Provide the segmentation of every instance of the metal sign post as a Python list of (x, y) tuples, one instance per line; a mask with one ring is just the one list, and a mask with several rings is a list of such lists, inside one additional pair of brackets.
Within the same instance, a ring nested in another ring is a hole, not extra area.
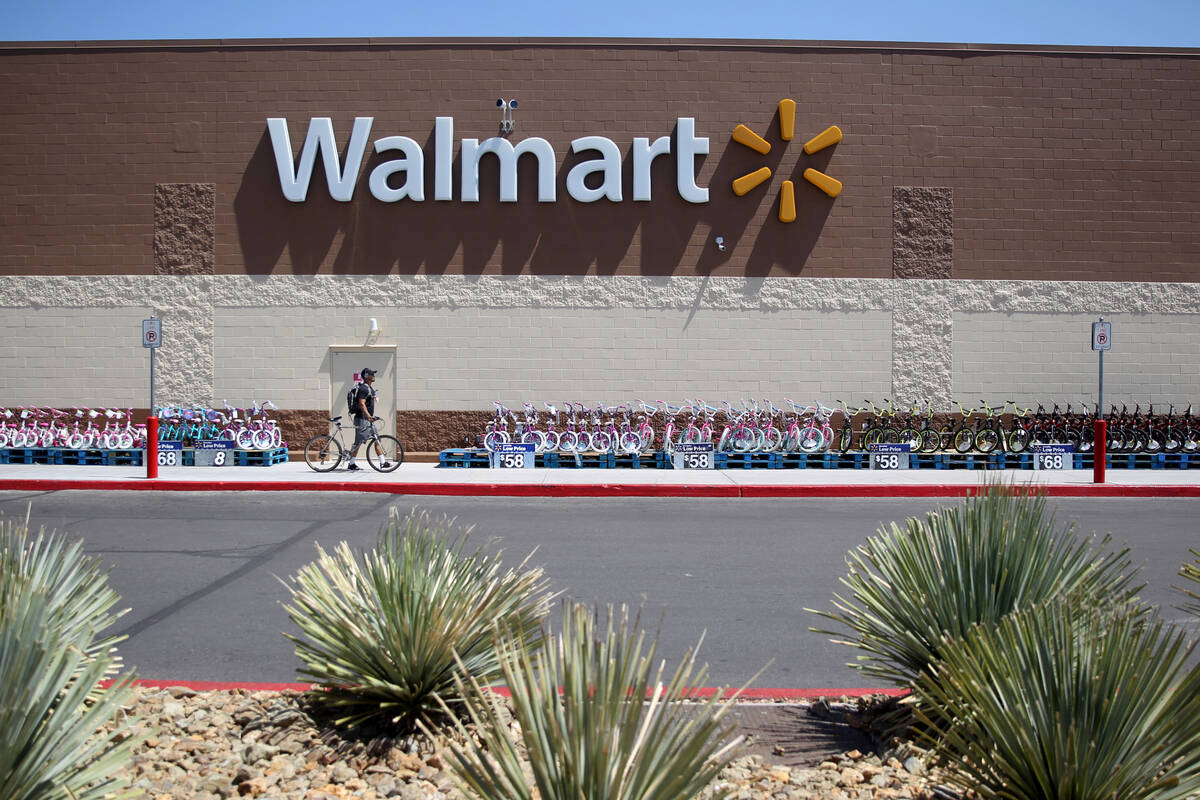
[(1092, 323), (1092, 350), (1098, 352), (1098, 393), (1097, 410), (1094, 423), (1093, 442), (1093, 483), (1104, 483), (1106, 463), (1106, 424), (1103, 407), (1103, 364), (1104, 352), (1111, 349), (1111, 323), (1105, 321), (1100, 316), (1099, 321)]
[(146, 442), (144, 458), (147, 472), (147, 478), (158, 478), (158, 419), (155, 414), (154, 407), (155, 359), (156, 350), (161, 346), (162, 338), (161, 320), (153, 317), (142, 322), (142, 347), (150, 350), (150, 413), (147, 420), (146, 433)]

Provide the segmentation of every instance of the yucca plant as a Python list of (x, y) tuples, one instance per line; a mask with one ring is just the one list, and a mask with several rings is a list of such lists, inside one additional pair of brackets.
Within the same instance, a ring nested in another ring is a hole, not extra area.
[(98, 626), (112, 619), (106, 612), (117, 596), (107, 588), (94, 560), (82, 557), (79, 543), (67, 543), (59, 536), (42, 532), (30, 543), (27, 522), (8, 521), (0, 527), (0, 677), (0, 797), (11, 800), (91, 800), (106, 797), (125, 797), (125, 782), (115, 777), (142, 738), (129, 735), (134, 721), (122, 715), (122, 706), (131, 702), (133, 675), (120, 676), (109, 688), (100, 688), (100, 681), (116, 671), (110, 639), (97, 639)]
[(383, 732), (410, 731), (418, 720), (432, 720), (444, 708), (459, 704), (455, 678), (463, 674), (487, 683), (499, 673), (499, 660), (493, 642), (493, 627), (519, 632), (535, 647), (552, 598), (540, 568), (527, 568), (528, 556), (516, 569), (502, 570), (500, 554), (486, 555), (482, 549), (464, 551), (469, 529), (457, 529), (452, 520), (414, 511), (403, 518), (393, 509), (374, 550), (357, 557), (344, 541), (329, 555), (318, 545), (318, 561), (301, 569), (288, 585), (293, 603), (284, 606), (304, 637), (289, 635), (304, 666), (299, 675), (315, 682), (309, 698), (332, 714), (336, 725), (377, 727)]
[(82, 540), (68, 538), (42, 529), (35, 535), (31, 535), (29, 523), (30, 506), (24, 519), (7, 519), (0, 523), (0, 572), (12, 580), (24, 580), (43, 590), (48, 598), (51, 622), (64, 636), (82, 649), (86, 657), (80, 664), (107, 652), (111, 658), (109, 674), (115, 674), (121, 661), (114, 648), (125, 636), (96, 637), (92, 633), (110, 628), (128, 609), (113, 611), (120, 597), (110, 586), (98, 560), (84, 555)]
[[(664, 684), (664, 663), (654, 668), (656, 641), (649, 642), (626, 608), (608, 608), (604, 623), (583, 606), (568, 601), (563, 604), (562, 631), (548, 637), (545, 648), (533, 651), (519, 635), (498, 632), (497, 640), (505, 682), (511, 694), (513, 720), (520, 725), (519, 743), (510, 731), (496, 698), (477, 682), (462, 686), (477, 736), (466, 745), (449, 745), (449, 767), (466, 793), (487, 800), (688, 800), (711, 782), (728, 761), (739, 740), (730, 738), (734, 726), (726, 718), (737, 691), (723, 698), (719, 692), (702, 701), (694, 697), (694, 687), (704, 682), (706, 667), (696, 668), (695, 651), (690, 651)], [(727, 792), (717, 789), (712, 796), (722, 798)]]
[[(1179, 574), (1183, 577), (1191, 581), (1194, 586), (1200, 589), (1200, 550), (1189, 550), (1195, 558), (1191, 563), (1185, 563), (1181, 568)], [(1184, 587), (1177, 587), (1179, 591), (1190, 599), (1179, 608), (1193, 615), (1200, 616), (1200, 593), (1190, 588)]]
[[(834, 611), (811, 611), (848, 628), (856, 638), (834, 640), (862, 651), (853, 667), (874, 678), (907, 687), (940, 656), (945, 640), (959, 638), (976, 625), (992, 627), (1008, 614), (1058, 596), (1072, 596), (1083, 608), (1128, 598), (1141, 587), (1130, 587), (1134, 573), (1126, 549), (1106, 553), (1111, 537), (1095, 540), (1076, 537), (1073, 526), (1059, 526), (1047, 511), (1045, 495), (1030, 488), (994, 484), (955, 507), (941, 509), (880, 531), (848, 556), (849, 575), (840, 579), (850, 595), (834, 594)], [(812, 629), (843, 638), (844, 632)]]
[(984, 797), (1008, 800), (1179, 800), (1200, 791), (1200, 667), (1187, 665), (1192, 648), (1183, 632), (1160, 620), (1149, 620), (1141, 609), (1120, 608), (1090, 612), (1065, 598), (1008, 615), (994, 627), (977, 626), (959, 640), (946, 639), (937, 664), (918, 680), (918, 690), (937, 713), (916, 712), (930, 728), (924, 735), (946, 760), (953, 782)]

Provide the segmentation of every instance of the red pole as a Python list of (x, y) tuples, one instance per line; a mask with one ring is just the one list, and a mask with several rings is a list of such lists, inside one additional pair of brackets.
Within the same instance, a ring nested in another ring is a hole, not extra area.
[(1099, 484), (1105, 483), (1106, 451), (1106, 421), (1102, 418), (1097, 418), (1094, 423), (1093, 455), (1094, 459), (1093, 474), (1093, 482)]
[(147, 420), (146, 431), (146, 446), (145, 450), (146, 466), (146, 475), (148, 479), (158, 478), (158, 418), (150, 415)]

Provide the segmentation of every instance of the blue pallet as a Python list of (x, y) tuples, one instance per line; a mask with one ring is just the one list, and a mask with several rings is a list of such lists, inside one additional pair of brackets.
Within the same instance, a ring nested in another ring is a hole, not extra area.
[(478, 448), (468, 449), (448, 449), (440, 452), (438, 466), (445, 468), (485, 468), (489, 466), (488, 452), (484, 449)]
[(282, 447), (270, 450), (258, 451), (237, 450), (233, 451), (235, 466), (270, 466), (288, 462), (288, 450)]
[(132, 450), (110, 450), (102, 451), (104, 455), (104, 465), (109, 466), (141, 466), (144, 462), (144, 451), (139, 449)]
[(547, 460), (546, 466), (562, 468), (614, 468), (616, 464), (616, 457), (611, 453), (604, 453), (590, 452), (581, 454), (575, 453), (568, 453), (546, 454), (554, 457)]
[(745, 469), (758, 468), (777, 469), (782, 467), (782, 455), (778, 453), (736, 453), (720, 452), (715, 454), (714, 465), (716, 469), (728, 469), (741, 468)]
[(666, 453), (662, 451), (648, 453), (622, 454), (614, 456), (615, 468), (646, 469), (658, 469), (669, 468)]
[(63, 463), (62, 449), (54, 448), (8, 448), (0, 451), (0, 463), (7, 464), (38, 464), (59, 465)]
[(59, 463), (74, 465), (105, 465), (106, 461), (107, 451), (95, 449), (91, 450), (74, 450), (68, 449), (62, 451), (62, 461)]

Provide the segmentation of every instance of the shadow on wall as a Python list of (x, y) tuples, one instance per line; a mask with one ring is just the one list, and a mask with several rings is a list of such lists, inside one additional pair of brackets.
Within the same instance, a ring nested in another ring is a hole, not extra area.
[[(292, 266), (281, 271), (302, 275), (318, 273), (333, 255), (330, 271), (337, 274), (442, 274), (447, 273), (482, 274), (604, 275), (741, 274), (763, 277), (778, 269), (789, 275), (801, 275), (835, 202), (806, 183), (801, 176), (804, 165), (824, 170), (829, 150), (799, 164), (791, 178), (796, 184), (797, 221), (785, 224), (778, 221), (778, 190), (785, 176), (777, 174), (785, 148), (775, 147), (766, 157), (714, 135), (709, 144), (721, 157), (709, 182), (709, 203), (689, 204), (676, 194), (674, 156), (655, 158), (651, 170), (653, 202), (632, 202), (632, 158), (622, 158), (623, 202), (578, 203), (564, 191), (566, 175), (578, 163), (596, 157), (594, 152), (560, 154), (556, 203), (537, 203), (537, 162), (529, 156), (518, 159), (518, 203), (500, 203), (498, 159), (489, 156), (480, 163), (480, 202), (432, 201), (433, 132), (425, 142), (426, 201), (382, 203), (370, 195), (365, 177), (384, 159), (369, 147), (352, 202), (340, 203), (330, 197), (319, 159), (304, 203), (291, 203), (282, 196), (270, 138), (264, 129), (233, 203), (245, 270), (250, 274), (279, 273), (286, 254)], [(729, 187), (734, 178), (768, 165), (776, 175), (745, 196), (737, 198)], [(705, 245), (698, 258), (687, 249), (699, 227), (705, 228)], [(725, 237), (727, 251), (719, 251), (711, 239), (715, 234)], [(779, 142), (777, 114), (767, 135)], [(461, 156), (456, 154), (455, 175), (461, 174)], [(697, 157), (696, 171), (699, 175), (706, 157)], [(640, 247), (633, 246), (640, 227)]]

